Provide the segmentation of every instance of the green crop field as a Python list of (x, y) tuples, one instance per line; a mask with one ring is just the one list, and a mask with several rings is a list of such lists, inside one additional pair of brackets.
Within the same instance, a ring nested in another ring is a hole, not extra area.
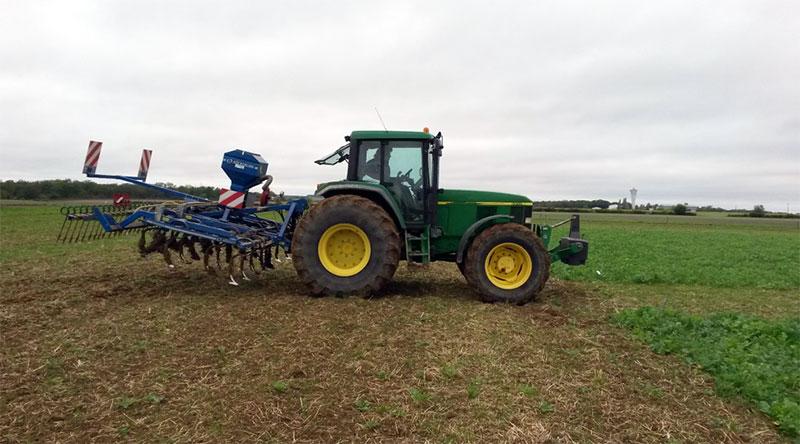
[[(797, 236), (800, 231), (800, 220), (734, 218), (590, 214), (582, 216), (587, 228), (585, 236), (591, 243), (591, 265), (586, 267), (558, 267), (556, 275), (570, 280), (636, 283), (686, 284), (728, 288), (800, 289), (800, 243)], [(555, 216), (551, 213), (543, 213), (544, 221), (553, 222), (568, 215)]]
[[(477, 302), (455, 265), (438, 263), (428, 267), (401, 267), (382, 296), (371, 298), (308, 298), (285, 257), (274, 271), (238, 287), (229, 286), (223, 272), (210, 276), (195, 262), (169, 272), (158, 256), (145, 261), (137, 256), (135, 235), (58, 246), (54, 241), (63, 221), (57, 207), (0, 205), (0, 437), (0, 442), (647, 442), (659, 443), (791, 442), (798, 429), (800, 346), (800, 230), (798, 220), (598, 214), (582, 214), (582, 231), (590, 243), (589, 260), (584, 268), (553, 264), (553, 277), (535, 302), (521, 307)], [(539, 221), (556, 222), (567, 215), (547, 213), (533, 215)]]

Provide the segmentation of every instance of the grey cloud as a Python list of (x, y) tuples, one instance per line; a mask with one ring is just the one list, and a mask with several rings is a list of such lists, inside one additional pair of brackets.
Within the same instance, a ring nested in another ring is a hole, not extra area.
[(104, 171), (132, 172), (142, 146), (154, 149), (151, 180), (226, 186), (225, 176), (219, 169), (221, 153), (235, 146), (263, 153), (279, 188), (291, 193), (310, 193), (316, 183), (341, 177), (343, 169), (316, 167), (312, 161), (338, 145), (350, 130), (380, 127), (373, 109), (377, 105), (390, 128), (443, 130), (446, 142), (442, 181), (448, 187), (495, 189), (525, 194), (535, 199), (586, 198), (619, 199), (632, 185), (640, 189), (639, 201), (750, 206), (760, 202), (772, 209), (800, 208), (800, 47), (795, 43), (800, 7), (794, 2), (532, 2), (140, 2), (19, 3), (7, 5), (0, 19), (0, 149), (3, 153), (0, 179), (77, 178), (88, 138), (106, 142), (100, 168)]

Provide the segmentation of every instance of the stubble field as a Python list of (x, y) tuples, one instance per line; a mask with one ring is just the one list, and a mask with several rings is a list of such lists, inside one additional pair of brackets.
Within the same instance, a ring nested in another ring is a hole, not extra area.
[[(714, 312), (735, 311), (773, 327), (800, 318), (800, 233), (796, 220), (759, 220), (710, 217), (583, 215), (583, 233), (591, 243), (588, 265), (574, 269), (555, 263), (552, 278), (536, 302), (521, 307), (477, 302), (454, 264), (409, 269), (402, 262), (393, 283), (376, 298), (309, 298), (285, 258), (271, 274), (234, 288), (221, 276), (206, 275), (199, 264), (185, 265), (170, 273), (157, 256), (146, 262), (137, 257), (134, 235), (64, 246), (53, 243), (61, 223), (57, 207), (0, 206), (0, 442), (417, 442), (788, 442), (791, 438), (748, 392), (723, 392), (714, 380), (728, 381), (678, 347), (667, 351), (653, 344), (667, 333), (639, 322), (642, 306), (712, 322)], [(788, 337), (772, 360), (789, 366), (800, 361), (800, 347), (789, 326)], [(775, 389), (787, 399), (800, 402), (800, 388), (790, 380)], [(534, 216), (554, 221), (563, 215), (548, 213)]]

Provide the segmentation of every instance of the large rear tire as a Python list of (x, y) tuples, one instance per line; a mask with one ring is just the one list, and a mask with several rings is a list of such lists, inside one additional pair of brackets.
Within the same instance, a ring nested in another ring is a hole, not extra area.
[(532, 300), (541, 291), (549, 277), (550, 264), (549, 255), (541, 239), (534, 234), (530, 229), (515, 223), (494, 224), (476, 236), (469, 247), (464, 263), (464, 273), (468, 282), (485, 302), (505, 302), (523, 305)]
[(392, 219), (379, 205), (363, 197), (352, 195), (340, 195), (328, 198), (313, 206), (301, 219), (294, 234), (292, 246), (293, 262), (300, 280), (308, 287), (314, 296), (343, 296), (353, 294), (371, 296), (379, 292), (392, 277), (398, 265), (401, 251), (399, 234)]

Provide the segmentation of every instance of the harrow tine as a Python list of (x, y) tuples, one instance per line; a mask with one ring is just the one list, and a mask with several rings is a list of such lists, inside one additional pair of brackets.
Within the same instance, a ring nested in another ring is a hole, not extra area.
[(147, 251), (146, 244), (146, 233), (151, 230), (146, 229), (142, 229), (140, 233), (138, 244), (138, 250), (141, 257), (145, 259), (149, 259), (149, 254), (151, 254)]
[(164, 243), (161, 247), (161, 252), (166, 263), (169, 271), (173, 271), (175, 268), (175, 266), (172, 261), (171, 254), (168, 247), (166, 243)]
[(251, 271), (257, 275), (261, 275), (262, 271), (263, 271), (263, 267), (260, 266), (260, 270), (256, 270), (254, 263), (254, 258), (258, 258), (260, 253), (260, 250), (252, 250), (248, 256), (248, 264)]
[(167, 248), (177, 252), (179, 256), (183, 263), (191, 263), (184, 258), (182, 245), (178, 238), (179, 234), (178, 232), (172, 231), (170, 235), (169, 239), (166, 244)]
[(78, 207), (72, 207), (72, 216), (71, 222), (72, 220), (71, 226), (72, 230), (69, 233), (69, 238), (68, 243), (72, 243), (74, 239), (75, 234), (78, 229), (80, 225), (80, 221), (77, 217), (78, 213)]
[(86, 213), (87, 217), (84, 221), (84, 227), (82, 235), (80, 240), (81, 242), (85, 241), (88, 233), (93, 229), (94, 221), (90, 216), (91, 212), (91, 207), (86, 207)]
[(214, 247), (217, 267), (218, 269), (222, 269), (222, 265), (220, 263), (220, 255), (221, 245), (220, 243), (216, 243)]
[(189, 264), (192, 262), (189, 260), (185, 258), (184, 253), (182, 246), (179, 246), (179, 250), (178, 251), (179, 257), (184, 264)]
[(191, 258), (196, 261), (201, 259), (195, 247), (196, 245), (196, 239), (192, 236), (185, 236), (186, 242), (186, 247), (189, 252)]
[(272, 262), (272, 247), (268, 245), (265, 249), (265, 252), (262, 258), (262, 267), (265, 267), (264, 266), (269, 269), (274, 269), (274, 266)]
[(203, 263), (204, 269), (210, 274), (215, 274), (215, 269), (211, 268), (208, 263), (214, 248), (214, 246), (212, 242), (206, 239), (201, 239), (201, 248), (203, 255)]
[(230, 260), (229, 260), (227, 264), (228, 266), (229, 282), (229, 284), (235, 286), (239, 286), (239, 284), (234, 277), (234, 261)]
[(247, 257), (248, 265), (251, 271), (257, 275), (260, 275), (264, 268), (260, 266), (257, 271), (254, 264), (254, 258), (260, 258), (261, 253), (261, 249), (263, 249), (264, 242), (263, 238), (259, 236), (255, 236), (256, 238), (255, 246), (251, 248), (247, 251)]
[[(62, 242), (69, 243), (73, 242), (72, 241), (72, 234), (74, 233), (76, 221), (75, 221), (74, 217), (70, 217), (70, 216), (74, 216), (74, 213), (69, 213), (68, 217), (69, 219), (69, 223), (66, 231), (63, 238), (62, 237)], [(72, 210), (71, 208), (70, 211)]]
[(98, 223), (99, 229), (96, 235), (96, 238), (99, 239), (105, 238), (108, 234), (109, 236), (109, 232), (106, 232), (104, 228)]
[[(76, 219), (77, 224), (75, 233), (72, 233), (75, 235), (74, 242), (79, 242), (82, 234), (86, 226), (86, 223), (83, 217), (80, 217)], [(86, 207), (79, 207), (80, 212), (77, 216), (85, 216), (84, 208)]]
[(180, 259), (185, 263), (191, 263), (184, 255), (184, 248), (187, 242), (187, 240), (188, 236), (184, 234), (180, 239), (178, 242), (178, 248)]
[(247, 281), (251, 281), (251, 279), (246, 275), (244, 266), (245, 260), (247, 256), (248, 255), (246, 251), (242, 250), (239, 254), (239, 267), (242, 278)]
[(158, 242), (156, 242), (156, 237), (154, 234), (154, 241), (151, 247), (155, 246), (155, 251), (159, 251), (162, 255), (164, 260), (168, 267), (169, 271), (172, 271), (175, 267), (172, 261), (169, 245), (170, 241), (163, 230), (157, 230), (156, 234), (158, 237)]
[(250, 277), (248, 277), (245, 271), (245, 261), (248, 255), (248, 251), (243, 249), (238, 251), (235, 255), (232, 255), (231, 259), (228, 263), (229, 285), (239, 286), (239, 283), (234, 276), (237, 275), (246, 281), (251, 281)]
[(57, 237), (57, 241), (58, 243), (61, 239), (62, 234), (64, 231), (65, 226), (68, 220), (68, 207), (63, 207), (60, 209), (60, 213), (64, 216), (65, 216), (60, 229), (59, 233)]
[[(150, 244), (145, 246), (140, 252), (143, 258), (148, 258), (150, 254), (156, 251), (161, 251), (164, 245), (165, 241), (165, 236), (162, 230), (158, 229), (154, 230), (153, 238)], [(144, 238), (144, 232), (141, 237)]]
[(89, 238), (89, 240), (93, 240), (99, 238), (100, 234), (100, 233), (104, 231), (101, 224), (100, 225), (99, 221), (94, 224), (93, 230)]
[[(80, 218), (77, 230), (77, 233), (75, 237), (75, 242), (80, 242), (83, 231), (84, 231), (86, 222), (83, 218)], [(85, 215), (84, 210), (85, 207), (80, 207), (81, 209), (81, 216)]]
[(71, 209), (71, 229), (68, 233), (69, 238), (68, 243), (73, 243), (75, 235), (78, 229), (81, 221), (77, 218), (79, 210), (78, 207), (73, 206)]
[(84, 230), (81, 238), (81, 242), (83, 242), (87, 240), (87, 235), (93, 230), (95, 225), (94, 221), (88, 220), (86, 220)]
[(90, 221), (86, 223), (90, 224), (87, 228), (86, 232), (84, 235), (84, 239), (87, 240), (92, 240), (92, 237), (94, 234), (99, 225), (99, 222)]
[[(69, 243), (73, 243), (75, 240), (76, 234), (81, 227), (82, 221), (77, 217), (78, 213), (73, 211), (71, 222), (71, 230), (69, 233)], [(77, 209), (73, 210), (77, 211)]]

